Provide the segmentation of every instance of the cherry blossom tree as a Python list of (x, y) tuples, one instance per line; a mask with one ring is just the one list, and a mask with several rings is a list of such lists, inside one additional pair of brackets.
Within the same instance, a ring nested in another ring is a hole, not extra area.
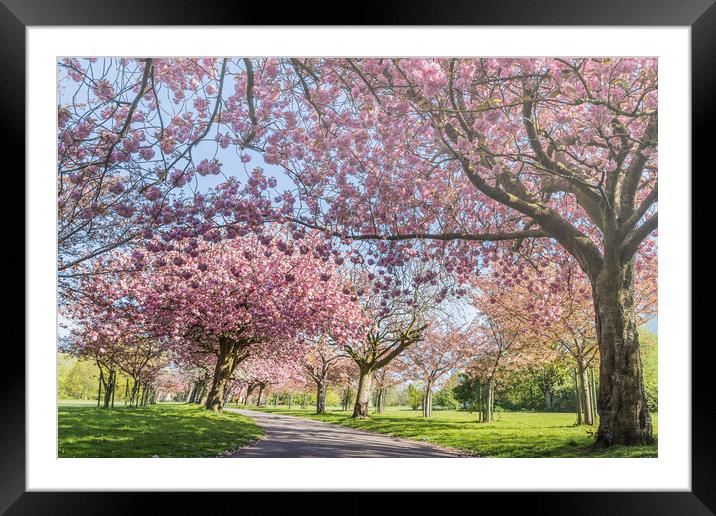
[(322, 414), (326, 412), (326, 396), (329, 383), (338, 381), (348, 374), (353, 373), (354, 365), (346, 356), (341, 347), (331, 342), (330, 343), (326, 334), (311, 342), (308, 352), (301, 362), (306, 375), (316, 386), (316, 414)]
[[(265, 360), (280, 356), (287, 361), (299, 361), (304, 351), (301, 341), (295, 338), (299, 332), (319, 331), (330, 314), (342, 313), (351, 306), (351, 294), (334, 264), (316, 259), (311, 253), (310, 242), (297, 243), (279, 238), (272, 239), (268, 237), (261, 239), (243, 237), (204, 247), (197, 247), (196, 257), (186, 256), (182, 252), (158, 253), (153, 265), (161, 268), (156, 296), (148, 303), (154, 319), (164, 324), (164, 332), (172, 336), (181, 350), (198, 349), (216, 355), (216, 363), (206, 403), (207, 409), (222, 410), (226, 386), (237, 366), (253, 354)], [(346, 324), (332, 330), (339, 340), (352, 325)]]
[(412, 369), (414, 377), (424, 385), (423, 417), (432, 417), (432, 391), (447, 374), (453, 372), (467, 364), (475, 352), (471, 342), (469, 336), (458, 328), (454, 328), (447, 324), (433, 324), (426, 332), (423, 340), (408, 348), (401, 358), (408, 368)]
[[(533, 267), (517, 268), (506, 262), (496, 264), (489, 276), (478, 282), (483, 293), (489, 297), (490, 312), (502, 321), (512, 321), (523, 326), (525, 334), (544, 347), (545, 357), (554, 350), (568, 354), (574, 362), (578, 397), (578, 422), (590, 425), (595, 421), (590, 392), (589, 368), (599, 361), (599, 352), (594, 323), (594, 306), (588, 280), (574, 260), (567, 257), (559, 257), (559, 261), (546, 262), (539, 268)], [(635, 263), (635, 274), (634, 303), (637, 325), (642, 324), (655, 314), (657, 289), (655, 271), (655, 255), (637, 256)]]
[(167, 368), (163, 369), (159, 372), (154, 380), (153, 387), (155, 391), (155, 396), (154, 401), (164, 401), (168, 400), (173, 401), (178, 399), (184, 401), (189, 386), (185, 375), (181, 371), (176, 368)]
[(406, 367), (404, 362), (400, 360), (395, 360), (376, 371), (373, 376), (374, 402), (375, 412), (381, 414), (385, 412), (385, 406), (387, 393), (389, 389), (405, 381), (405, 371)]
[[(170, 249), (159, 241), (148, 242), (144, 255), (136, 250), (129, 256), (119, 253), (109, 259), (111, 266), (97, 262), (94, 267), (126, 272), (110, 274), (88, 274), (76, 296), (83, 301), (71, 305), (70, 314), (80, 324), (89, 324), (96, 342), (142, 342), (145, 350), (127, 371), (136, 372), (138, 365), (145, 366), (154, 349), (170, 349), (174, 355), (189, 362), (196, 362), (196, 355), (213, 355), (214, 367), (206, 402), (207, 409), (219, 410), (223, 407), (227, 384), (238, 364), (253, 354), (265, 360), (280, 358), (286, 361), (297, 361), (303, 356), (304, 348), (296, 337), (299, 332), (316, 332), (323, 329), (326, 321), (337, 314), (348, 314), (352, 305), (359, 311), (358, 303), (334, 264), (313, 257), (310, 238), (300, 244), (266, 235), (260, 238), (244, 237), (213, 244), (196, 244), (192, 253)], [(336, 339), (343, 339), (352, 326), (350, 321), (331, 329)]]
[[(286, 385), (298, 382), (303, 383), (302, 369), (298, 361), (294, 360), (287, 360), (283, 357), (278, 356), (264, 357), (257, 355), (253, 355), (241, 364), (239, 372), (239, 377), (251, 387), (251, 391), (258, 388), (257, 400), (256, 405), (261, 406), (264, 399), (263, 394), (271, 385)], [(247, 397), (251, 393), (247, 392)]]
[(354, 278), (353, 282), (367, 320), (364, 338), (350, 340), (344, 343), (344, 351), (357, 365), (359, 372), (359, 378), (353, 415), (354, 419), (367, 417), (373, 378), (375, 372), (388, 365), (407, 349), (421, 340), (428, 325), (427, 321), (430, 314), (434, 312), (443, 298), (438, 275), (431, 267), (429, 263), (409, 262), (393, 269), (392, 274), (376, 274), (359, 269)]
[(509, 316), (495, 300), (495, 291), (484, 286), (473, 296), (471, 302), (478, 312), (478, 316), (466, 331), (466, 335), (470, 342), (473, 358), (467, 366), (470, 375), (480, 380), (480, 400), (481, 412), (480, 417), (482, 422), (491, 422), (493, 417), (496, 387), (510, 372), (533, 364), (549, 361), (550, 357), (541, 341), (536, 341), (528, 330), (528, 324), (522, 319)]
[(63, 308), (62, 314), (71, 324), (64, 324), (69, 328), (68, 344), (70, 352), (89, 357), (97, 363), (99, 370), (100, 393), (104, 389), (104, 408), (112, 407), (116, 388), (117, 371), (121, 370), (132, 378), (134, 382), (130, 399), (134, 403), (142, 382), (147, 382), (166, 361), (162, 358), (166, 350), (165, 342), (157, 338), (147, 320), (143, 304), (145, 293), (146, 277), (127, 256), (117, 255), (110, 258), (112, 272), (94, 273), (105, 268), (103, 263), (95, 262), (87, 274), (81, 277), (78, 288), (68, 293), (68, 302)]
[[(194, 154), (206, 148), (206, 137), (214, 138), (225, 102), (237, 101), (224, 91), (229, 79), (246, 72), (237, 69), (225, 59), (82, 59), (66, 58), (58, 62), (59, 81), (58, 132), (58, 242), (60, 250), (59, 270), (62, 278), (71, 267), (125, 244), (133, 244), (143, 233), (198, 215), (194, 198), (188, 205), (177, 191), (195, 175), (219, 174), (220, 163), (208, 159), (198, 160)], [(238, 111), (234, 110), (236, 126), (249, 124), (248, 114), (239, 121)], [(252, 139), (248, 135), (240, 141), (247, 144)]]

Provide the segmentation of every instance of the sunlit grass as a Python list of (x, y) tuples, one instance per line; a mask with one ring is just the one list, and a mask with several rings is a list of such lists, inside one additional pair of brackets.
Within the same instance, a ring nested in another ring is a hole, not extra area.
[[(351, 413), (333, 410), (324, 415), (317, 415), (308, 410), (289, 410), (284, 407), (263, 407), (258, 410), (310, 418), (358, 429), (379, 432), (402, 438), (431, 442), (439, 445), (466, 450), (483, 457), (657, 457), (657, 445), (639, 446), (617, 446), (605, 449), (596, 449), (592, 447), (594, 427), (575, 426), (575, 414), (568, 413), (497, 412), (496, 421), (489, 423), (479, 423), (475, 413), (436, 410), (430, 419), (423, 418), (420, 412), (404, 407), (391, 407), (383, 414), (371, 414), (369, 418), (355, 420), (350, 418)], [(657, 414), (652, 414), (655, 433), (657, 429)]]
[(154, 457), (214, 457), (223, 452), (234, 449), (252, 442), (264, 433), (251, 419), (232, 412), (216, 414), (196, 405), (178, 404), (161, 404), (138, 408), (118, 407), (108, 410), (85, 404), (61, 402), (58, 411), (58, 457)]

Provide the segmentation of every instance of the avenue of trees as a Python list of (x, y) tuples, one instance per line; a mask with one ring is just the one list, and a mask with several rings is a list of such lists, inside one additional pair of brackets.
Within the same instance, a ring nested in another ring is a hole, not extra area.
[[(651, 443), (653, 436), (637, 327), (656, 312), (658, 153), (657, 63), (655, 59), (292, 58), (90, 59), (59, 60), (58, 153), (59, 306), (66, 324), (61, 348), (94, 361), (99, 372), (97, 402), (111, 408), (119, 388), (135, 404), (145, 404), (170, 391), (219, 412), (229, 400), (265, 402), (269, 392), (294, 392), (313, 384), (318, 411), (325, 410), (326, 387), (332, 382), (354, 403), (353, 417), (368, 417), (371, 400), (400, 382), (419, 382), (425, 418), (430, 417), (434, 387), (464, 371), (463, 391), (476, 392), (481, 421), (491, 421), (498, 389), (525, 373), (540, 381), (547, 407), (565, 370), (571, 370), (580, 423), (593, 424), (598, 414), (597, 446)], [(457, 317), (465, 305), (473, 316)]]

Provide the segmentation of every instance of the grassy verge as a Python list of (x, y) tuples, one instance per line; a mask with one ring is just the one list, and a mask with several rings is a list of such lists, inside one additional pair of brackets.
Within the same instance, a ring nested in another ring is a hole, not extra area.
[(58, 411), (59, 457), (151, 457), (155, 455), (162, 457), (214, 457), (221, 453), (246, 445), (261, 436), (263, 432), (251, 419), (232, 412), (216, 414), (195, 405), (177, 404), (161, 404), (139, 408), (116, 407), (111, 410), (100, 409), (86, 404), (61, 402)]
[[(617, 446), (606, 449), (595, 449), (591, 447), (594, 438), (590, 435), (597, 427), (575, 426), (575, 414), (562, 413), (501, 412), (497, 414), (497, 420), (487, 424), (477, 422), (477, 415), (465, 412), (451, 411), (434, 411), (431, 419), (423, 418), (420, 412), (404, 408), (389, 407), (384, 414), (371, 414), (371, 418), (360, 420), (351, 419), (349, 412), (331, 411), (323, 415), (318, 415), (308, 410), (290, 410), (280, 407), (262, 407), (258, 410), (314, 419), (358, 429), (383, 433), (398, 437), (431, 442), (439, 445), (467, 450), (479, 456), (488, 457), (657, 457), (657, 445), (627, 447)], [(655, 433), (657, 428), (657, 415), (653, 414)]]

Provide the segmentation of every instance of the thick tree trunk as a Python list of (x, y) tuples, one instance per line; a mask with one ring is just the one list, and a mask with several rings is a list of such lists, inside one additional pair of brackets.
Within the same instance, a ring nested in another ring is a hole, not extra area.
[(206, 403), (206, 408), (215, 412), (219, 412), (223, 410), (225, 399), (227, 385), (236, 365), (236, 346), (233, 340), (222, 338), (220, 341), (220, 347), (211, 388)]
[(368, 417), (368, 410), (373, 371), (369, 369), (361, 370), (357, 394), (352, 417), (355, 418), (363, 418)]
[(205, 375), (204, 379), (201, 383), (198, 389), (195, 400), (195, 404), (202, 404), (204, 398), (206, 394), (207, 389), (208, 379), (207, 375)]
[(552, 408), (552, 393), (549, 389), (545, 391), (545, 409), (549, 412)]
[(647, 444), (653, 442), (652, 425), (643, 384), (643, 375), (633, 298), (633, 262), (625, 265), (606, 265), (593, 283), (596, 325), (600, 355), (600, 371), (598, 404), (600, 422), (596, 437), (596, 446)]
[(196, 399), (199, 389), (200, 382), (197, 380), (197, 381), (193, 383), (190, 392), (187, 402), (188, 403), (195, 403)]
[(265, 386), (263, 385), (259, 385), (259, 389), (257, 401), (257, 407), (260, 407), (261, 405), (261, 400), (262, 396)]

